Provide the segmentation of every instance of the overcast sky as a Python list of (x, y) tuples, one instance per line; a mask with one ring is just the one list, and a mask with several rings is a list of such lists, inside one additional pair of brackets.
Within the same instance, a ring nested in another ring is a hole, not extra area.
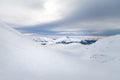
[(89, 34), (96, 35), (110, 35), (119, 34), (120, 32), (120, 0), (0, 0), (0, 20), (6, 22), (6, 23), (11, 25), (15, 28), (22, 32), (34, 33), (47, 34), (56, 34), (67, 35), (71, 34), (78, 35), (84, 35), (82, 34), (89, 35)]

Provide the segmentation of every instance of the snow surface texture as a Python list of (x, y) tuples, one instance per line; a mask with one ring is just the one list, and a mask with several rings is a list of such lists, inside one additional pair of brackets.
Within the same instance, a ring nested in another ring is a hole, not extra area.
[(18, 32), (6, 25), (7, 24), (0, 23), (0, 80), (120, 80), (120, 68), (119, 70), (120, 64), (120, 46), (119, 42), (120, 40), (120, 36), (118, 35), (104, 39), (102, 39), (95, 43), (91, 45), (72, 44), (66, 45), (61, 44), (59, 45), (54, 45), (42, 46), (38, 44), (27, 39)]

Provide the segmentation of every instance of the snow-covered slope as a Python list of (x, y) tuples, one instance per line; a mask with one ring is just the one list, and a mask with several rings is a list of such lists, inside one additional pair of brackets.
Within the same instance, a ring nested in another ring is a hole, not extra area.
[[(0, 23), (0, 80), (120, 80), (120, 68), (119, 70), (120, 64), (119, 60), (120, 46), (119, 44), (120, 36), (116, 36), (104, 39), (102, 39), (93, 45), (87, 46), (79, 44), (61, 45), (56, 45), (42, 46), (29, 40), (28, 40), (18, 32), (6, 25), (2, 23)], [(107, 59), (108, 60), (104, 63), (98, 60), (105, 60)], [(115, 59), (117, 60), (112, 60)]]
[(120, 61), (120, 35), (115, 35), (117, 36), (114, 36), (106, 38), (100, 40), (94, 44), (92, 46), (90, 49), (92, 52), (94, 49), (94, 53), (93, 57), (95, 60), (95, 58), (99, 61), (105, 62), (113, 60), (112, 61), (118, 60), (116, 61)]
[(24, 36), (23, 36), (13, 29), (12, 29), (8, 26), (2, 23), (1, 22), (0, 29), (0, 80), (42, 80), (40, 79), (49, 80), (50, 76), (52, 80), (53, 77), (54, 79), (54, 75), (59, 76), (57, 75), (62, 75), (61, 70), (68, 72), (71, 69), (69, 68), (67, 69), (63, 67), (68, 67), (72, 64), (64, 59), (66, 58), (60, 58), (60, 55), (58, 55), (54, 52), (48, 49), (43, 48), (42, 46), (38, 45), (35, 43), (31, 41), (24, 38)]

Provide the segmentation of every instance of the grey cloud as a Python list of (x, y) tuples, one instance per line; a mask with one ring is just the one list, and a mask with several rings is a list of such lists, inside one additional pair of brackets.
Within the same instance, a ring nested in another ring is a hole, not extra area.
[[(94, 31), (95, 33), (95, 29), (97, 31), (99, 31), (99, 28), (102, 28), (103, 31), (102, 31), (104, 34), (111, 32), (114, 33), (115, 34), (119, 33), (119, 29), (117, 32), (117, 30), (113, 30), (113, 32), (112, 31), (112, 30), (108, 32), (107, 29), (109, 30), (111, 29), (118, 29), (116, 28), (120, 29), (118, 22), (120, 21), (120, 9), (119, 11), (120, 5), (120, 1), (118, 0), (84, 0), (86, 1), (82, 0), (74, 0), (76, 1), (72, 4), (74, 5), (73, 7), (74, 9), (72, 11), (67, 11), (70, 12), (66, 15), (63, 16), (65, 17), (60, 20), (52, 22), (41, 24), (30, 26), (30, 27), (35, 29), (39, 31), (39, 30), (43, 30), (47, 29), (51, 30), (58, 27), (61, 28), (63, 28), (63, 30), (69, 28), (67, 29), (71, 28), (82, 29), (80, 28), (90, 29), (94, 29)], [(84, 23), (85, 24), (89, 24), (86, 26), (82, 25), (80, 25)], [(81, 6), (81, 2), (83, 2), (84, 5)], [(110, 25), (111, 23), (112, 22), (113, 25)], [(96, 24), (95, 26), (93, 23), (96, 23)], [(98, 21), (100, 23), (98, 24), (97, 24)], [(68, 9), (69, 10), (69, 6)], [(106, 33), (105, 32), (106, 30)]]
[(31, 8), (35, 8), (39, 7), (40, 8), (41, 6), (41, 9), (44, 2), (41, 0), (1, 0), (0, 3), (1, 1), (0, 5), (8, 7), (6, 6), (11, 6), (9, 7), (14, 6), (19, 7), (17, 6), (21, 7), (25, 7), (24, 8), (26, 7)]
[[(68, 16), (63, 19), (63, 21), (67, 23), (67, 22), (69, 23), (73, 23), (87, 21), (96, 21), (96, 20), (98, 21), (112, 19), (120, 19), (120, 9), (119, 11), (120, 5), (120, 1), (116, 0), (96, 0), (98, 1), (94, 0), (90, 0), (89, 3), (85, 4), (87, 5), (81, 6), (83, 7), (82, 11), (80, 7), (79, 9), (79, 5), (77, 5), (75, 10), (71, 12)], [(80, 3), (80, 1), (77, 2)]]
[(44, 9), (43, 4), (44, 2), (41, 0), (24, 0), (24, 2), (23, 0), (21, 4), (29, 8), (38, 9)]
[[(91, 21), (89, 22), (94, 21), (103, 21), (111, 19), (114, 20), (120, 20), (120, 9), (119, 11), (120, 5), (120, 1), (116, 0), (97, 0), (99, 1), (94, 0), (88, 1), (90, 2), (85, 5), (81, 7), (83, 7), (82, 11), (78, 4), (79, 2), (80, 4), (81, 0), (79, 0), (75, 2), (78, 2), (76, 3), (77, 5), (73, 11), (68, 14), (70, 15), (65, 15), (67, 16), (62, 19), (61, 20), (49, 23), (46, 23), (46, 25), (50, 25), (51, 27), (51, 25), (55, 26), (59, 26), (73, 24), (78, 22), (82, 23), (80, 22), (84, 22)], [(41, 26), (41, 25), (42, 24), (38, 25)], [(73, 5), (75, 5), (74, 3)]]

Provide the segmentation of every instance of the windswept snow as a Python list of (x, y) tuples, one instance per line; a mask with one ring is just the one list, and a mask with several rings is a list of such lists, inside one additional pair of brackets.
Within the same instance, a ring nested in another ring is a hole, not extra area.
[(120, 68), (119, 70), (120, 64), (120, 44), (119, 46), (120, 37), (119, 35), (99, 40), (99, 41), (91, 45), (72, 44), (66, 45), (61, 44), (59, 45), (54, 45), (42, 46), (32, 41), (27, 39), (18, 32), (6, 25), (7, 24), (0, 23), (0, 80), (120, 80)]

